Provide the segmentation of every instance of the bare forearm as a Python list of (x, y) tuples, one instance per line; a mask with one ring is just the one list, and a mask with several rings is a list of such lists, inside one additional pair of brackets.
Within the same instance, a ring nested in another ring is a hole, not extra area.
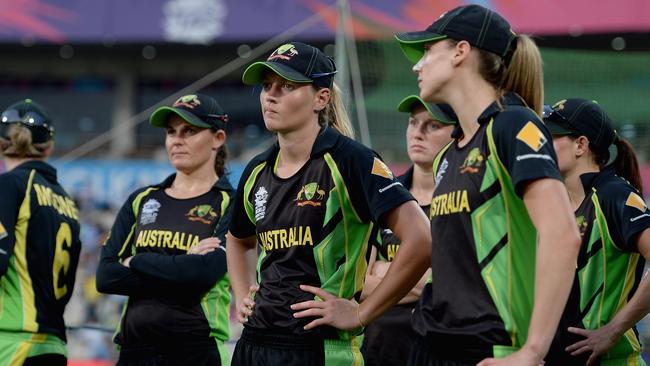
[(404, 204), (391, 212), (387, 218), (388, 225), (402, 240), (400, 248), (385, 277), (359, 308), (359, 315), (365, 324), (369, 323), (395, 304), (404, 297), (419, 280), (430, 265), (431, 247), (431, 237), (428, 220), (416, 203), (410, 202)]
[(425, 272), (425, 273), (414, 287), (409, 291), (407, 295), (402, 298), (397, 304), (405, 304), (412, 303), (418, 301), (429, 276), (430, 276), (430, 269)]
[(251, 265), (248, 263), (249, 253), (255, 249), (246, 244), (243, 240), (235, 238), (229, 235), (228, 240), (227, 259), (228, 271), (230, 276), (231, 286), (236, 299), (240, 299), (248, 295), (249, 289), (254, 283), (254, 273), (251, 273)]

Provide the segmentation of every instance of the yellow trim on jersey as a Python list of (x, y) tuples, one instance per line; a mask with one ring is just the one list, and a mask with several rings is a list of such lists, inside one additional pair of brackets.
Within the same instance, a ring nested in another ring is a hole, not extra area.
[(35, 298), (32, 280), (29, 274), (28, 265), (26, 257), (27, 247), (27, 236), (29, 221), (31, 214), (31, 192), (34, 178), (36, 171), (32, 170), (29, 177), (25, 192), (25, 197), (20, 207), (17, 222), (15, 228), (16, 239), (14, 252), (15, 260), (15, 265), (19, 278), (21, 297), (22, 295), (23, 315), (23, 321), (22, 330), (29, 332), (38, 332), (38, 325), (36, 321), (36, 313)]

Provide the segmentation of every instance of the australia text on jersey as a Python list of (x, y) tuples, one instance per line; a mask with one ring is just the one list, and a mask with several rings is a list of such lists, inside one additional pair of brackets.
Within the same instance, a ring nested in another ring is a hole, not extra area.
[(305, 245), (313, 246), (314, 244), (310, 226), (299, 226), (295, 227), (291, 227), (287, 229), (277, 229), (265, 231), (258, 234), (259, 240), (264, 249), (267, 251), (289, 248), (296, 246), (307, 246)]

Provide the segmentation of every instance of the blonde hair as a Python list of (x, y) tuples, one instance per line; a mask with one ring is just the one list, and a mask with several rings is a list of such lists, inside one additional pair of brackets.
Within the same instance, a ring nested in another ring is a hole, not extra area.
[(502, 57), (488, 51), (478, 49), (479, 55), (479, 72), (483, 78), (495, 87), (500, 96), (507, 92), (513, 92), (517, 94), (522, 98), (529, 108), (533, 109), (538, 115), (542, 114), (544, 94), (543, 77), (543, 69), (541, 55), (538, 48), (533, 40), (529, 36), (523, 35), (518, 35), (515, 40), (517, 43), (508, 66)]
[(9, 127), (8, 135), (8, 139), (0, 137), (0, 149), (4, 156), (15, 158), (42, 158), (46, 156), (46, 150), (52, 146), (53, 141), (51, 140), (41, 143), (32, 143), (32, 132), (26, 127), (19, 123), (15, 123)]
[(335, 82), (330, 88), (330, 100), (326, 107), (319, 112), (318, 118), (319, 124), (326, 125), (335, 129), (341, 134), (353, 139), (355, 134), (348, 114), (341, 96), (342, 92)]

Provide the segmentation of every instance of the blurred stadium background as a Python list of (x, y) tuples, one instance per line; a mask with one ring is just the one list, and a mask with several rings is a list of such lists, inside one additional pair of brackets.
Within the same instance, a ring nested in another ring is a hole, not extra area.
[[(215, 96), (231, 117), (228, 132), (230, 178), (235, 184), (247, 160), (274, 141), (262, 122), (257, 89), (244, 86), (240, 80), (244, 67), (289, 39), (315, 44), (337, 59), (339, 81), (345, 90), (359, 139), (379, 152), (398, 173), (408, 167), (405, 149), (405, 116), (394, 110), (404, 96), (417, 92), (414, 74), (392, 37), (395, 31), (423, 29), (445, 10), (470, 2), (455, 0), (129, 0), (0, 0), (0, 108), (23, 98), (31, 98), (47, 106), (53, 114), (57, 131), (54, 163), (64, 186), (78, 201), (83, 213), (82, 231), (83, 249), (74, 296), (67, 310), (71, 366), (113, 364), (116, 355), (108, 329), (115, 329), (124, 298), (97, 294), (94, 284), (94, 274), (101, 244), (112, 223), (116, 211), (134, 188), (159, 181), (171, 172), (164, 149), (162, 131), (150, 127), (146, 121), (153, 108), (186, 93), (199, 91)], [(570, 97), (594, 98), (610, 113), (620, 134), (632, 142), (641, 161), (646, 193), (650, 191), (650, 23), (650, 3), (646, 0), (621, 0), (614, 2), (583, 0), (486, 0), (473, 2), (496, 9), (510, 20), (515, 31), (535, 35), (545, 62), (546, 103)], [(642, 338), (650, 345), (650, 327), (640, 324)], [(238, 338), (238, 326), (233, 326), (233, 338)]]

